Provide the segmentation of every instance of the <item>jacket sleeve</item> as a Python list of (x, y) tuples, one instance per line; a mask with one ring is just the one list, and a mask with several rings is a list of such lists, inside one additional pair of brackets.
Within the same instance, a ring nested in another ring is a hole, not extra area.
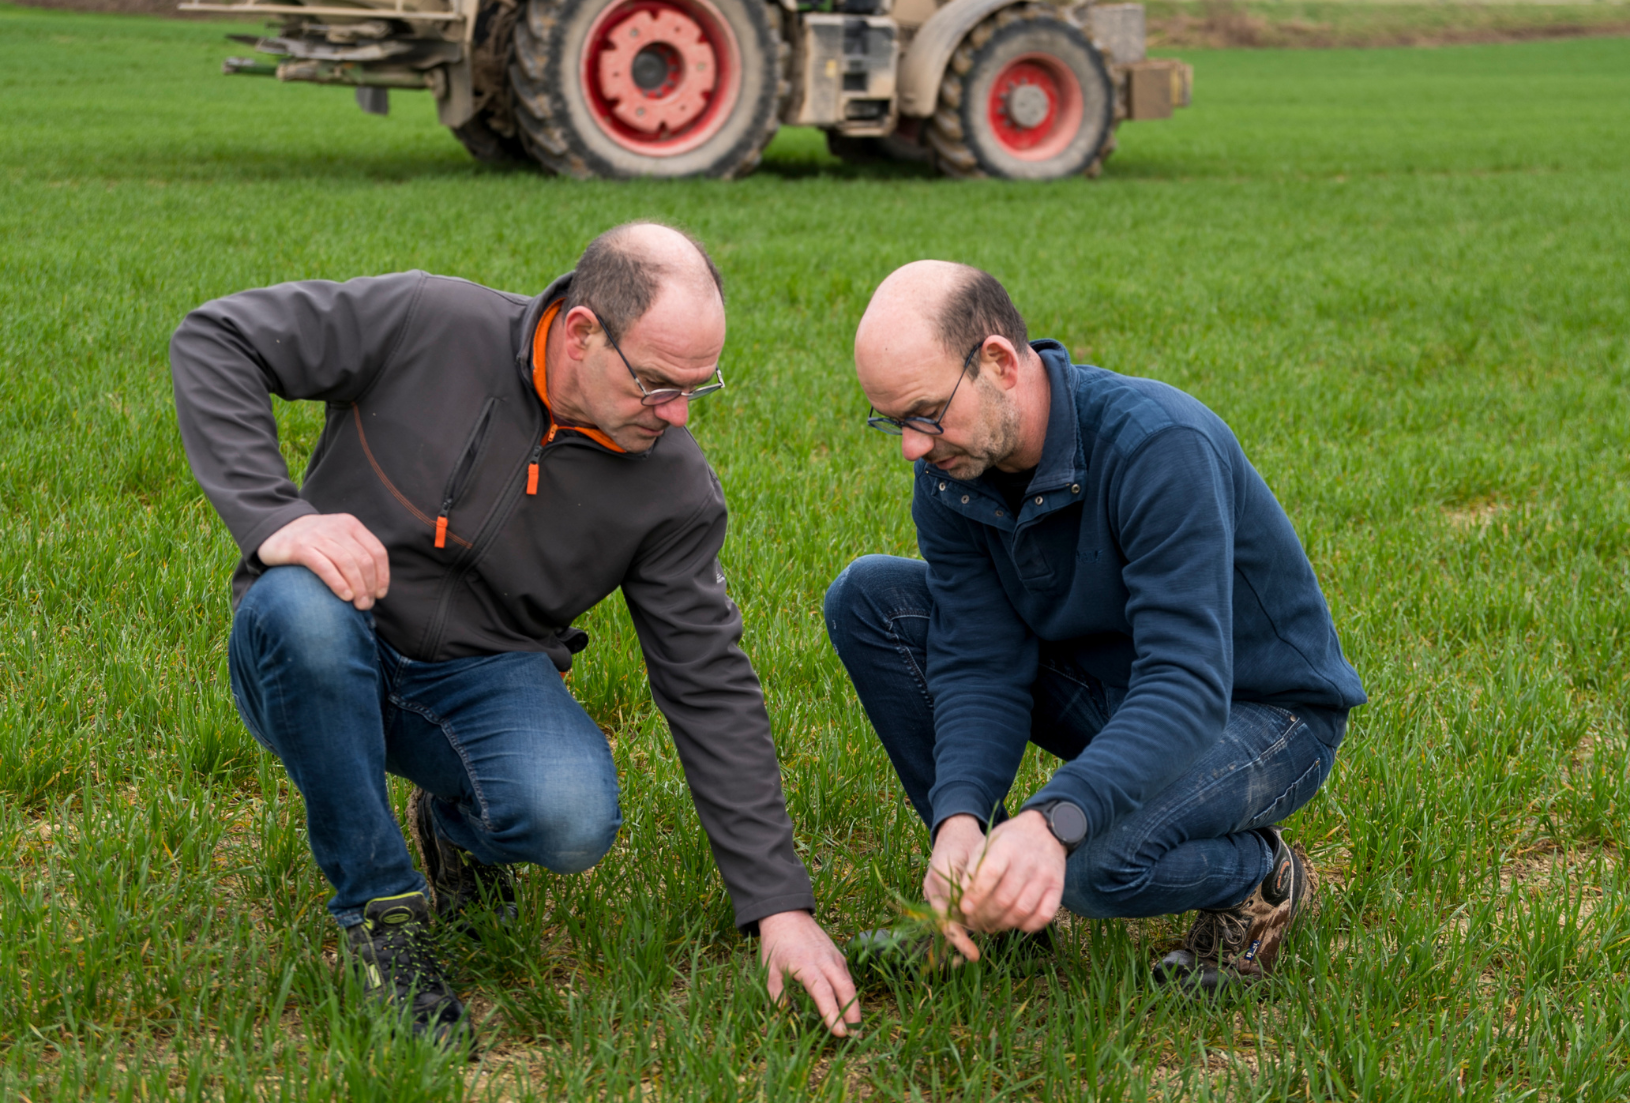
[(245, 557), (252, 557), (265, 539), (292, 520), (317, 510), (300, 498), (278, 446), (276, 421), (269, 396), (349, 403), (364, 392), (390, 358), (405, 332), (425, 276), (416, 272), (344, 282), (304, 281), (247, 291), (213, 301), (191, 312), (174, 333), (170, 347), (173, 384), (180, 431), (190, 464), (205, 493), (223, 519)]
[(1221, 738), (1229, 715), (1233, 660), (1234, 489), (1231, 474), (1210, 442), (1195, 429), (1171, 428), (1150, 439), (1131, 456), (1111, 484), (1112, 517), (1127, 562), (1122, 575), (1129, 594), (1126, 613), (1132, 628), (1134, 655), (1127, 695), (1116, 713), (1076, 759), (1063, 765), (1025, 807), (1056, 798), (1072, 800), (1086, 812), (1090, 838), (1101, 834), (1176, 779)]
[(949, 817), (966, 813), (985, 823), (1004, 800), (1023, 757), (1031, 729), (1032, 686), (1038, 667), (1038, 641), (1007, 597), (990, 552), (976, 526), (927, 498), (920, 477), (912, 506), (920, 551), (928, 565), (928, 586), (932, 601), (927, 647), (927, 679), (935, 715), (935, 784), (929, 794), (933, 833)]
[(720, 486), (710, 470), (711, 494), (699, 512), (675, 531), (657, 534), (656, 545), (641, 552), (622, 587), (642, 648), (654, 701), (667, 718), (698, 814), (732, 901), (737, 927), (753, 931), (759, 919), (785, 911), (815, 909), (809, 876), (794, 851), (792, 825), (785, 806), (777, 757), (760, 683), (739, 642), (743, 628), (740, 612), (728, 596), (718, 556), (726, 534), (727, 518)]

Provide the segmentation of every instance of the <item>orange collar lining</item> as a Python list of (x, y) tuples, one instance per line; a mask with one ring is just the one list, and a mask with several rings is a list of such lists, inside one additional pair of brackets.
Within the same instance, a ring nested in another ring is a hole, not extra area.
[(545, 439), (545, 444), (553, 438), (557, 430), (567, 430), (580, 433), (613, 452), (622, 453), (627, 451), (596, 427), (556, 423), (548, 398), (546, 356), (549, 331), (562, 306), (562, 300), (557, 300), (547, 307), (535, 331), (533, 343), (533, 381), (536, 392), (543, 403), (550, 421), (550, 429)]

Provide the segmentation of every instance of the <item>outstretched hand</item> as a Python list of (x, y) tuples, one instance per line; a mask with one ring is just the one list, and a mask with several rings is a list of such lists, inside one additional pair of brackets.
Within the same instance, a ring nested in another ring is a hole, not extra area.
[(850, 1026), (858, 1026), (861, 1019), (860, 1005), (844, 957), (813, 917), (804, 910), (779, 913), (759, 920), (761, 959), (769, 970), (768, 993), (776, 1003), (784, 1003), (786, 996), (786, 978), (791, 977), (801, 984), (813, 1000), (828, 1030), (838, 1037), (848, 1036)]
[(351, 514), (309, 514), (296, 519), (275, 532), (260, 545), (257, 555), (266, 566), (300, 565), (312, 570), (341, 600), (352, 603), (358, 610), (366, 610), (386, 595), (389, 585), (389, 565), (386, 549), (368, 528)]

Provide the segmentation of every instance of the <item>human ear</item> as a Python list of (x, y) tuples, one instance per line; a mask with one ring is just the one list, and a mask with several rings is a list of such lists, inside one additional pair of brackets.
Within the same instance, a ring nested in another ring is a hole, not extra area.
[(1010, 341), (1004, 337), (992, 336), (985, 345), (984, 354), (990, 358), (987, 370), (991, 372), (997, 385), (1004, 390), (1011, 389), (1018, 384), (1020, 366), (1022, 361), (1018, 352)]
[(570, 310), (562, 322), (562, 330), (565, 340), (565, 351), (572, 360), (582, 360), (588, 352), (588, 341), (601, 330), (598, 321), (588, 307), (578, 306)]

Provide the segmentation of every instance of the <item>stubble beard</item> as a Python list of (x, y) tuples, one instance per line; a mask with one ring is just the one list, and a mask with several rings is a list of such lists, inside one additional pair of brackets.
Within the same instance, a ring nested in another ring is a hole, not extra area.
[(961, 481), (971, 481), (1003, 462), (1018, 449), (1020, 436), (1020, 418), (1017, 406), (1006, 394), (989, 383), (982, 372), (975, 382), (976, 393), (979, 397), (979, 430), (977, 439), (965, 449), (948, 447), (931, 449), (927, 461)]

